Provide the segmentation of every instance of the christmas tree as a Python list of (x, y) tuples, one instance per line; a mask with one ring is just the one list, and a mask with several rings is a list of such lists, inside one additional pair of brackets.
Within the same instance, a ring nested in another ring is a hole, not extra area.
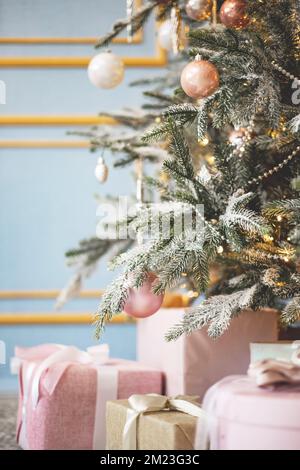
[[(197, 291), (205, 293), (207, 298), (204, 302), (189, 309), (180, 325), (176, 325), (167, 335), (168, 340), (176, 339), (182, 334), (207, 326), (210, 336), (219, 336), (227, 329), (232, 318), (238, 315), (246, 308), (258, 309), (268, 306), (280, 309), (282, 323), (286, 325), (297, 321), (300, 315), (300, 278), (298, 258), (300, 241), (300, 205), (298, 176), (300, 148), (299, 80), (300, 36), (299, 28), (300, 2), (293, 0), (256, 1), (227, 0), (218, 4), (220, 24), (212, 28), (193, 27), (189, 33), (189, 60), (181, 76), (181, 86), (174, 91), (177, 101), (162, 112), (161, 121), (145, 133), (143, 140), (145, 144), (161, 141), (169, 143), (168, 156), (163, 163), (163, 169), (167, 176), (165, 182), (152, 178), (147, 178), (147, 184), (160, 192), (162, 202), (154, 208), (145, 202), (129, 223), (143, 243), (113, 259), (110, 267), (124, 270), (105, 292), (96, 317), (97, 335), (101, 334), (106, 322), (114, 315), (120, 313), (129, 300), (130, 293), (150, 283), (156, 296), (177, 284), (183, 273), (187, 275)], [(196, 17), (189, 7), (198, 2), (166, 1), (147, 2), (143, 10), (127, 21), (122, 22), (99, 43), (104, 45), (131, 22), (133, 30), (138, 29), (154, 7), (160, 4), (160, 16), (171, 10), (178, 22), (183, 11)], [(191, 145), (191, 135), (199, 141), (213, 135), (214, 159), (197, 169), (195, 146)], [(210, 265), (219, 264), (221, 274), (219, 282), (208, 290)], [(160, 217), (168, 217), (171, 229), (167, 237), (161, 229)], [(216, 2), (201, 1), (197, 12), (206, 11), (208, 6), (216, 7)], [(185, 214), (193, 221), (189, 231), (180, 222)], [(146, 239), (149, 224), (157, 231), (154, 238)]]

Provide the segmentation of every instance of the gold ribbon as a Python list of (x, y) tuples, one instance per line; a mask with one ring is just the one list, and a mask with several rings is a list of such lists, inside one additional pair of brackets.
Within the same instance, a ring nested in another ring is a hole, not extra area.
[(165, 410), (172, 411), (179, 411), (195, 417), (203, 418), (204, 413), (201, 408), (197, 403), (197, 397), (189, 396), (178, 396), (173, 398), (169, 398), (165, 396), (154, 394), (150, 394), (146, 395), (132, 395), (128, 400), (130, 407), (127, 412), (126, 421), (123, 432), (123, 450), (137, 450), (137, 425), (138, 419), (141, 414), (157, 412)]

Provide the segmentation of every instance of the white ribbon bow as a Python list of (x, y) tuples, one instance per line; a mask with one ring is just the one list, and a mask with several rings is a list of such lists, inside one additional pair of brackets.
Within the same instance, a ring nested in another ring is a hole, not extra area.
[(166, 410), (174, 411), (174, 410), (183, 412), (193, 416), (201, 418), (203, 416), (203, 412), (200, 406), (196, 402), (197, 397), (181, 396), (173, 398), (169, 398), (165, 396), (154, 394), (149, 394), (145, 395), (132, 395), (128, 400), (131, 407), (127, 412), (127, 417), (123, 432), (123, 444), (122, 448), (125, 450), (137, 450), (137, 420), (141, 414), (161, 411)]

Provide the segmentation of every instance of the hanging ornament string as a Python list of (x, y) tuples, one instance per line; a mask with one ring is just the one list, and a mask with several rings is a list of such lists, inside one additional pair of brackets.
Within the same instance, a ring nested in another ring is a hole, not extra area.
[(300, 86), (300, 79), (294, 75), (285, 70), (284, 68), (280, 66), (274, 61), (271, 62), (271, 63), (274, 69), (275, 69), (284, 75), (288, 78), (292, 80), (295, 80)]
[(136, 160), (136, 173), (137, 177), (136, 194), (137, 203), (140, 207), (142, 205), (144, 201), (143, 186), (143, 168), (144, 164), (143, 159), (144, 158), (140, 157)]
[(251, 185), (258, 184), (265, 179), (271, 176), (279, 171), (289, 163), (296, 156), (300, 153), (300, 145), (298, 145), (292, 152), (292, 153), (287, 156), (282, 162), (276, 165), (269, 170), (263, 173), (263, 175), (259, 175), (257, 178), (253, 178), (247, 182), (249, 186)]
[[(136, 192), (137, 206), (137, 210), (141, 210), (144, 200), (144, 195), (143, 178), (144, 162), (142, 157), (139, 157), (136, 161), (136, 166), (135, 166), (137, 178), (136, 181)], [(143, 234), (138, 231), (137, 234), (137, 243), (140, 247), (143, 243)]]
[[(129, 20), (132, 18), (133, 14), (133, 8), (134, 0), (127, 0), (126, 3), (126, 7), (127, 19)], [(127, 26), (127, 41), (130, 43), (132, 43), (133, 35), (132, 21), (129, 21), (128, 25)]]
[(217, 26), (217, 0), (213, 0), (212, 6), (211, 23), (212, 29), (215, 30)]
[(174, 5), (171, 10), (171, 14), (172, 34), (172, 47), (174, 55), (178, 54), (181, 45), (180, 44), (181, 23), (181, 16), (179, 7), (176, 5)]

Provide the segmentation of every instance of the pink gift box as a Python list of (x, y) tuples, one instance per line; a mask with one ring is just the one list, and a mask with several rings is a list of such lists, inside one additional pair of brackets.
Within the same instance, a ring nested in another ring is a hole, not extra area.
[(204, 429), (203, 423), (199, 421), (196, 434), (196, 449), (201, 449), (208, 436), (210, 443), (210, 448), (214, 450), (300, 450), (300, 388), (287, 387), (280, 389), (261, 389), (255, 384), (254, 380), (245, 376), (233, 376), (224, 379), (212, 387), (205, 396), (203, 406), (207, 414), (207, 429)]
[[(113, 399), (126, 399), (133, 394), (161, 393), (163, 377), (161, 372), (133, 361), (118, 359), (99, 358), (96, 354), (89, 354), (76, 348), (57, 345), (42, 345), (32, 348), (16, 348), (15, 364), (16, 358), (20, 360), (19, 376), (20, 392), (17, 425), (17, 439), (22, 448), (33, 450), (39, 450), (66, 449), (70, 450), (83, 449), (105, 449), (105, 415), (106, 401)], [(49, 368), (46, 361), (50, 362)]]
[(246, 373), (250, 362), (250, 342), (269, 341), (276, 341), (278, 336), (277, 311), (268, 309), (255, 312), (250, 310), (244, 312), (232, 321), (230, 327), (226, 333), (217, 340), (209, 338), (205, 329), (199, 330), (189, 335), (184, 335), (176, 341), (168, 343), (164, 340), (164, 335), (168, 330), (182, 319), (184, 312), (183, 308), (171, 309), (162, 309), (156, 314), (138, 322), (137, 349), (138, 360), (144, 364), (153, 367), (158, 368), (164, 372), (166, 377), (166, 389), (165, 393), (169, 396), (174, 396), (179, 394), (190, 395), (197, 395), (202, 399), (207, 389), (216, 382), (228, 375)]

